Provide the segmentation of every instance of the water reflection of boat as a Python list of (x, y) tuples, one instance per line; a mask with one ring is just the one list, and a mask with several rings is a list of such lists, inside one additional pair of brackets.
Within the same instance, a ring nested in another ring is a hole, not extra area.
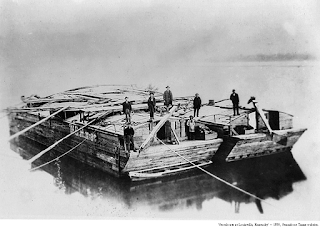
[[(147, 180), (136, 182), (123, 179), (120, 180), (112, 176), (106, 174), (102, 171), (81, 163), (74, 159), (69, 157), (64, 157), (60, 161), (44, 166), (42, 169), (50, 174), (54, 177), (56, 185), (63, 188), (67, 194), (78, 192), (85, 196), (93, 197), (98, 196), (102, 198), (111, 198), (123, 203), (129, 208), (133, 208), (139, 205), (147, 205), (160, 210), (169, 210), (179, 208), (191, 208), (201, 209), (204, 202), (214, 198), (218, 198), (231, 203), (236, 203), (236, 212), (239, 211), (240, 203), (255, 203), (259, 211), (263, 212), (262, 203), (255, 199), (226, 185), (199, 171), (195, 170), (174, 176), (165, 177), (161, 179)], [(224, 162), (207, 167), (208, 171), (237, 186), (263, 199), (273, 198), (278, 200), (287, 195), (293, 191), (293, 183), (307, 179), (294, 159), (291, 152), (288, 151), (281, 154), (275, 154), (268, 157), (264, 157), (230, 163)], [(40, 152), (45, 146), (20, 136), (15, 144), (11, 144), (11, 148), (24, 157), (28, 157), (36, 152)], [(55, 151), (51, 155), (48, 154), (32, 166), (36, 166), (55, 157)]]

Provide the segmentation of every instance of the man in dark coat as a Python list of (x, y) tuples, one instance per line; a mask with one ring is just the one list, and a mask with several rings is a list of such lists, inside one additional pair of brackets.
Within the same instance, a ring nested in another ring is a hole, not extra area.
[(123, 109), (123, 111), (126, 117), (126, 122), (131, 122), (131, 113), (132, 109), (131, 104), (128, 100), (128, 97), (125, 97), (125, 102), (122, 103)]
[(168, 107), (171, 105), (172, 107), (173, 96), (171, 90), (170, 92), (170, 87), (168, 86), (167, 85), (166, 90), (163, 95), (164, 103), (164, 104), (167, 108), (168, 111)]
[(236, 115), (236, 111), (238, 116), (239, 114), (239, 97), (237, 93), (235, 92), (235, 88), (234, 90), (233, 88), (232, 93), (230, 96), (230, 100), (232, 101), (233, 105), (234, 116)]
[(152, 92), (150, 92), (150, 96), (148, 100), (148, 106), (150, 113), (150, 120), (151, 122), (154, 118), (154, 114), (156, 107), (156, 101), (154, 97), (154, 93)]
[(194, 113), (194, 117), (199, 117), (199, 112), (201, 105), (201, 97), (200, 99), (198, 92), (197, 94), (196, 92), (195, 97), (193, 101)]
[(130, 123), (126, 125), (125, 124), (124, 135), (126, 147), (129, 153), (130, 153), (131, 145), (131, 143), (133, 147), (133, 151), (136, 152), (136, 148), (135, 148), (133, 136), (134, 136), (134, 130), (130, 124)]

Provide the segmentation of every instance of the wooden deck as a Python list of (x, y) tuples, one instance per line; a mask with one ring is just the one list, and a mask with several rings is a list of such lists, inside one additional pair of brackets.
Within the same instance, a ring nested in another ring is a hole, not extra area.
[(192, 164), (188, 162), (182, 163), (178, 163), (170, 165), (141, 170), (139, 171), (135, 171), (129, 172), (129, 177), (134, 181), (140, 181), (145, 179), (160, 178), (166, 176), (170, 176), (175, 175), (179, 173), (186, 172), (192, 169), (194, 169), (198, 167), (204, 167), (209, 165), (213, 162), (209, 160), (198, 160), (196, 161), (192, 161)]
[(222, 142), (222, 139), (213, 139), (215, 140), (199, 141), (196, 140), (192, 141), (187, 141), (183, 142), (179, 145), (152, 145), (148, 148), (140, 153), (131, 153), (130, 157), (124, 170), (127, 172), (132, 171), (136, 171), (155, 168), (156, 167), (166, 166), (175, 164), (179, 163), (183, 164), (187, 162), (184, 159), (177, 155), (177, 153), (185, 158), (190, 161), (207, 160), (211, 160), (212, 156), (215, 154), (219, 147)]

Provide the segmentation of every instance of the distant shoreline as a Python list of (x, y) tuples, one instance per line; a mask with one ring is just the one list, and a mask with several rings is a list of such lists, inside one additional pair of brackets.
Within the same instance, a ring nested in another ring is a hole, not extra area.
[(300, 54), (292, 53), (288, 53), (286, 54), (265, 54), (249, 55), (243, 56), (245, 55), (241, 55), (234, 57), (230, 58), (229, 61), (234, 62), (265, 62), (284, 61), (282, 62), (289, 61), (312, 61), (316, 60), (316, 57), (312, 55), (308, 54)]

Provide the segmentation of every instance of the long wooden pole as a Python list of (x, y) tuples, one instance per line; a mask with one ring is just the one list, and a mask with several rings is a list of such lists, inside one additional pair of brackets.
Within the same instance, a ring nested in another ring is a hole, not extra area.
[(10, 136), (8, 140), (9, 141), (18, 136), (24, 133), (38, 125), (44, 122), (53, 116), (64, 110), (68, 108), (70, 106), (68, 106), (61, 108), (61, 109), (54, 113), (50, 115), (36, 123), (30, 126), (19, 132), (15, 133), (15, 134)]
[(170, 110), (169, 113), (164, 116), (160, 121), (153, 129), (152, 131), (147, 138), (141, 145), (139, 151), (139, 153), (142, 149), (146, 148), (145, 147), (151, 140), (160, 129), (165, 123), (174, 112), (177, 108), (177, 106), (173, 106)]
[(262, 110), (258, 105), (256, 101), (252, 101), (256, 109), (260, 115), (260, 116), (265, 124), (270, 133), (270, 134), (274, 133), (269, 124), (267, 120), (264, 115), (264, 114)]
[(75, 131), (67, 135), (50, 146), (36, 155), (27, 161), (30, 163), (31, 163), (37, 159), (50, 150), (67, 138), (73, 135), (86, 127), (94, 122), (98, 119), (102, 117), (106, 114), (110, 112), (106, 112), (104, 113), (100, 116), (93, 120), (88, 123)]

